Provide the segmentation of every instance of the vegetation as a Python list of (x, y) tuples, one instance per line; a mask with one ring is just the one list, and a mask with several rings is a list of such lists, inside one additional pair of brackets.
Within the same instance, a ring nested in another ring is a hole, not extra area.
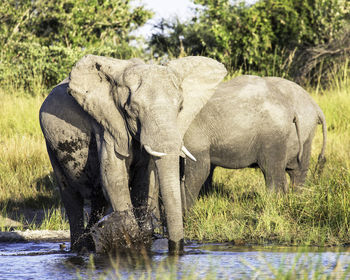
[[(237, 245), (254, 244), (263, 245), (312, 246), (337, 246), (350, 244), (350, 69), (350, 3), (345, 0), (261, 0), (250, 6), (241, 1), (217, 0), (192, 0), (199, 6), (193, 19), (187, 22), (163, 20), (156, 25), (157, 31), (148, 43), (148, 51), (132, 46), (131, 42), (135, 39), (131, 32), (144, 24), (153, 14), (142, 6), (131, 5), (132, 0), (7, 0), (0, 7), (0, 230), (4, 231), (13, 229), (3, 223), (1, 217), (14, 219), (19, 222), (17, 229), (69, 229), (39, 125), (38, 111), (50, 88), (66, 77), (74, 63), (85, 54), (90, 53), (120, 58), (141, 57), (147, 60), (155, 58), (159, 60), (190, 55), (203, 55), (217, 59), (229, 67), (229, 77), (243, 74), (274, 75), (292, 79), (306, 86), (325, 114), (328, 126), (327, 161), (322, 174), (315, 173), (316, 158), (321, 148), (322, 140), (320, 129), (315, 137), (310, 168), (306, 184), (299, 190), (291, 190), (285, 195), (272, 194), (266, 190), (261, 172), (253, 169), (235, 170), (216, 169), (214, 176), (214, 187), (211, 193), (201, 197), (184, 219), (186, 239), (202, 242), (218, 242), (227, 241)], [(270, 267), (271, 279), (349, 279), (350, 266), (344, 272), (340, 263), (328, 271), (316, 260), (307, 261), (308, 265), (296, 259), (294, 265), (289, 269)], [(195, 267), (186, 272), (180, 271), (175, 260), (174, 265), (162, 263), (155, 269), (146, 262), (147, 272), (129, 278), (158, 279), (217, 279), (215, 268), (203, 276)], [(91, 258), (89, 277), (94, 278), (95, 266)], [(114, 276), (120, 276), (116, 263)]]
[(139, 49), (130, 46), (130, 42), (136, 38), (129, 33), (143, 25), (153, 14), (142, 6), (131, 7), (130, 1), (120, 0), (60, 0), (56, 1), (40, 0), (25, 0), (21, 1), (11, 0), (4, 2), (0, 8), (0, 86), (6, 90), (10, 86), (25, 89), (26, 94), (39, 94), (56, 84), (66, 77), (74, 63), (85, 54), (90, 53), (120, 58), (124, 58), (141, 54)]
[(3, 4), (0, 11), (1, 27), (0, 43), (6, 46), (14, 42), (36, 42), (43, 46), (57, 45), (69, 48), (78, 47), (85, 47), (95, 45), (109, 44), (116, 46), (121, 44), (125, 47), (132, 37), (129, 33), (142, 25), (149, 19), (152, 14), (141, 6), (131, 7), (129, 1), (121, 0), (61, 0), (53, 2), (48, 0), (39, 0), (35, 1), (27, 0), (18, 1), (14, 0), (9, 0)]
[[(150, 42), (151, 50), (160, 56), (169, 55), (176, 57), (183, 54), (192, 55), (202, 55), (211, 57), (225, 63), (226, 67), (232, 71), (236, 71), (240, 69), (245, 73), (264, 75), (272, 75), (292, 77), (298, 77), (300, 64), (296, 63), (300, 57), (305, 64), (305, 51), (309, 50), (310, 59), (316, 57), (311, 55), (311, 49), (323, 47), (329, 51), (327, 56), (337, 54), (343, 56), (345, 51), (349, 52), (349, 45), (342, 45), (340, 51), (336, 48), (328, 49), (330, 43), (336, 41), (345, 33), (349, 25), (349, 2), (341, 0), (300, 0), (296, 1), (274, 0), (261, 0), (250, 6), (246, 5), (243, 1), (215, 0), (193, 0), (193, 2), (200, 5), (194, 18), (188, 22), (171, 21), (163, 20), (157, 25), (159, 32), (154, 34)], [(317, 70), (317, 63), (312, 65), (308, 72), (303, 74), (311, 74)], [(322, 61), (325, 57), (318, 57), (318, 62)], [(326, 67), (320, 71), (325, 71)]]

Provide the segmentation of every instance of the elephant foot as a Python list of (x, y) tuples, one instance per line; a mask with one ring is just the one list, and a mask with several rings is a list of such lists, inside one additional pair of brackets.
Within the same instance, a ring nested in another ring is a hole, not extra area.
[(88, 254), (92, 252), (95, 252), (95, 244), (93, 239), (90, 233), (88, 232), (83, 233), (74, 244), (71, 244), (71, 248), (70, 251), (73, 252), (80, 254)]
[(97, 253), (105, 254), (124, 253), (124, 252), (139, 251), (144, 249), (148, 250), (151, 246), (151, 232), (145, 232), (141, 231), (137, 223), (135, 223), (128, 213), (122, 212), (113, 212), (99, 221), (97, 224), (92, 227), (91, 232), (95, 245)]
[(168, 241), (169, 254), (172, 255), (183, 255), (184, 253), (184, 240), (182, 239), (176, 242), (175, 242), (171, 240)]

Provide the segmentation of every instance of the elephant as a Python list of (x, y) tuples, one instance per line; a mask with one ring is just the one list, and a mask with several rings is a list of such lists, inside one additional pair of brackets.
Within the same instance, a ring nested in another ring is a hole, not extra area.
[[(95, 222), (98, 212), (102, 213), (107, 199), (115, 212), (124, 213), (127, 218), (123, 225), (126, 231), (137, 234), (140, 230), (134, 214), (129, 189), (133, 177), (139, 178), (142, 186), (147, 185), (156, 172), (163, 201), (168, 232), (169, 254), (181, 254), (184, 248), (183, 235), (183, 217), (180, 187), (179, 156), (195, 159), (183, 144), (184, 134), (194, 118), (214, 93), (217, 86), (223, 79), (227, 72), (222, 64), (212, 59), (203, 57), (186, 57), (170, 61), (167, 66), (142, 64), (134, 60), (122, 60), (92, 55), (87, 55), (75, 64), (70, 73), (69, 79), (54, 89), (46, 99), (40, 110), (40, 121), (54, 171), (58, 179), (63, 203), (67, 211), (71, 232), (71, 244), (79, 246), (79, 239), (84, 233), (82, 222), (82, 211), (83, 199), (91, 199), (92, 210), (93, 214), (86, 230)], [(148, 166), (150, 161), (154, 163), (153, 174)], [(141, 172), (139, 167), (131, 168), (141, 164)]]
[(202, 186), (210, 187), (212, 180), (213, 171), (216, 166), (233, 169), (239, 169), (249, 167), (259, 167), (262, 171), (268, 188), (285, 192), (287, 188), (287, 182), (285, 172), (289, 173), (291, 183), (296, 186), (303, 184), (306, 178), (311, 151), (311, 146), (317, 124), (322, 124), (323, 130), (323, 145), (318, 160), (319, 164), (325, 161), (325, 153), (327, 129), (323, 112), (304, 89), (295, 83), (278, 77), (262, 77), (243, 75), (226, 82), (221, 83), (215, 93), (198, 114), (191, 124), (184, 137), (185, 144), (197, 161), (186, 161), (183, 173), (182, 188), (183, 211), (186, 212), (193, 204), (197, 198)]
[[(145, 151), (140, 149), (140, 145), (135, 141), (131, 142), (129, 151), (131, 155), (125, 161), (125, 170), (119, 171), (117, 180), (123, 183), (115, 192), (105, 198), (103, 186), (103, 180), (108, 179), (101, 176), (100, 163), (103, 141), (112, 141), (103, 134), (103, 129), (99, 123), (87, 113), (83, 109), (67, 91), (70, 79), (68, 77), (55, 87), (47, 97), (40, 108), (39, 117), (41, 128), (46, 141), (47, 150), (59, 188), (62, 200), (69, 220), (71, 240), (71, 250), (80, 252), (85, 248), (89, 250), (94, 250), (94, 244), (89, 233), (91, 228), (105, 214), (110, 204), (115, 205), (122, 197), (124, 205), (118, 205), (117, 210), (125, 212), (126, 219), (129, 216), (133, 217), (134, 213), (128, 209), (130, 203), (135, 207), (146, 204), (141, 200), (147, 197), (146, 192), (154, 179), (149, 164), (149, 156)], [(84, 228), (84, 200), (91, 200), (91, 208), (90, 219)], [(139, 228), (134, 219), (128, 219), (133, 225), (134, 232), (129, 235), (137, 236)], [(141, 63), (137, 60), (131, 60), (130, 64)], [(133, 200), (131, 202), (128, 185), (130, 187)], [(114, 172), (113, 166), (111, 166), (109, 172)], [(142, 213), (135, 213), (139, 217)]]

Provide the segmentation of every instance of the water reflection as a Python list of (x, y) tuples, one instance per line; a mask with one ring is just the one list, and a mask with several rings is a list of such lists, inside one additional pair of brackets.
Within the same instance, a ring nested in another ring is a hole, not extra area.
[(304, 249), (287, 247), (239, 247), (228, 244), (208, 244), (204, 245), (192, 243), (185, 248), (186, 255), (176, 257), (167, 255), (167, 240), (157, 240), (153, 246), (152, 252), (112, 256), (79, 256), (60, 250), (59, 243), (0, 243), (0, 279), (102, 279), (128, 279), (132, 276), (135, 280), (142, 277), (154, 279), (159, 274), (174, 279), (180, 279), (188, 277), (192, 279), (200, 279), (206, 276), (212, 276), (212, 278), (231, 279), (250, 279), (255, 278), (262, 279), (277, 275), (281, 273), (293, 270), (301, 274), (307, 273), (311, 274), (315, 271), (321, 271), (327, 274), (341, 274), (347, 269), (350, 262), (350, 255), (346, 248), (323, 249), (313, 248)]

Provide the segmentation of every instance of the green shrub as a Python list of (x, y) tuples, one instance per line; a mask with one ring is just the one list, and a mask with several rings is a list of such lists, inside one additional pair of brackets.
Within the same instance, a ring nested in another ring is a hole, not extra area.
[(216, 59), (224, 63), (229, 70), (234, 71), (241, 69), (245, 73), (264, 75), (285, 76), (290, 76), (290, 72), (296, 53), (303, 61), (304, 53), (295, 51), (302, 49), (330, 44), (333, 40), (337, 40), (340, 32), (349, 19), (349, 1), (334, 0), (261, 0), (250, 6), (241, 1), (217, 0), (193, 0), (194, 3), (202, 5), (197, 9), (197, 15), (189, 22), (183, 23), (178, 21), (168, 22), (164, 20), (157, 25), (159, 32), (153, 35), (150, 41), (152, 52), (159, 56), (169, 54), (176, 57), (183, 53), (190, 55), (205, 55)]
[(139, 55), (138, 49), (129, 49), (124, 46), (119, 48), (111, 45), (105, 45), (101, 47), (77, 48), (69, 48), (62, 46), (43, 46), (38, 43), (19, 42), (9, 44), (7, 51), (1, 58), (0, 71), (0, 86), (4, 89), (8, 90), (12, 88), (23, 91), (32, 95), (43, 93), (47, 93), (48, 89), (52, 87), (64, 79), (69, 73), (73, 65), (84, 55), (89, 53), (119, 58), (131, 57)]
[(27, 0), (20, 1), (14, 0), (7, 0), (0, 7), (0, 86), (8, 92), (23, 92), (35, 95), (46, 91), (66, 77), (74, 63), (85, 54), (90, 53), (121, 58), (129, 58), (141, 54), (139, 50), (129, 44), (135, 37), (129, 33), (145, 23), (153, 14), (149, 11), (144, 9), (142, 5), (131, 6), (130, 1), (118, 0), (60, 0), (56, 1), (42, 0), (35, 1)]

